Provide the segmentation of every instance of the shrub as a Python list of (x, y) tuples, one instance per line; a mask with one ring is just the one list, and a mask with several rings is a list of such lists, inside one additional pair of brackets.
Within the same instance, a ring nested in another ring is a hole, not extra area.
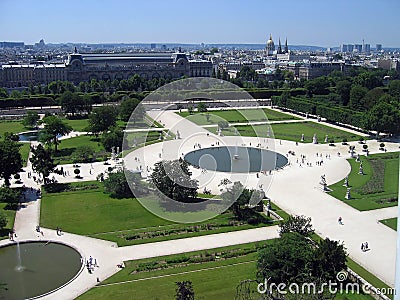
[(2, 212), (0, 212), (0, 229), (3, 229), (7, 224), (8, 220), (6, 215)]

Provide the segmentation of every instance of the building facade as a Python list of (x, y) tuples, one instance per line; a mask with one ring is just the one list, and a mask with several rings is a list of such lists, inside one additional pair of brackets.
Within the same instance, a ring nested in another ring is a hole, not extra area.
[(68, 56), (68, 60), (62, 64), (35, 64), (28, 65), (10, 64), (1, 66), (0, 71), (0, 85), (9, 88), (29, 86), (31, 84), (35, 85), (44, 84), (59, 80), (64, 81), (70, 81), (77, 84), (83, 81), (98, 80), (118, 80), (127, 79), (136, 74), (145, 79), (161, 78), (170, 79), (176, 79), (184, 76), (193, 77), (211, 77), (213, 67), (211, 62), (207, 60), (189, 60), (185, 53), (162, 53), (108, 54), (81, 54), (76, 51)]

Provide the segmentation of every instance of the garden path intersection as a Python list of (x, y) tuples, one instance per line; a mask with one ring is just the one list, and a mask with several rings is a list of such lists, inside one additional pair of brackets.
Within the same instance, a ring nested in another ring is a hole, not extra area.
[[(218, 136), (203, 128), (181, 117), (173, 111), (148, 110), (149, 116), (176, 134), (178, 130), (181, 138), (153, 144), (130, 152), (124, 159), (124, 165), (129, 169), (137, 169), (145, 161), (144, 170), (160, 160), (160, 153), (162, 159), (175, 159), (193, 150), (193, 145), (198, 142), (202, 148), (211, 147), (219, 140), (220, 145), (254, 145), (261, 144), (261, 148), (267, 148), (286, 156), (289, 151), (294, 151), (295, 155), (288, 155), (289, 164), (280, 170), (273, 172), (273, 176), (265, 175), (258, 176), (254, 173), (232, 174), (233, 178), (238, 178), (247, 188), (257, 188), (261, 185), (270, 199), (289, 214), (310, 216), (317, 234), (324, 238), (328, 237), (335, 240), (343, 241), (349, 255), (352, 259), (393, 288), (395, 279), (396, 243), (397, 235), (395, 231), (377, 221), (384, 218), (392, 218), (397, 216), (397, 207), (361, 212), (323, 192), (319, 183), (321, 175), (325, 174), (328, 185), (343, 180), (350, 171), (348, 146), (339, 144), (334, 147), (324, 144), (306, 144), (253, 137), (228, 136), (224, 137)], [(48, 240), (61, 242), (78, 249), (85, 260), (90, 256), (96, 258), (99, 266), (91, 275), (84, 269), (74, 280), (64, 287), (42, 298), (45, 299), (73, 299), (97, 284), (97, 278), (102, 281), (120, 270), (117, 266), (123, 261), (181, 253), (265, 240), (278, 237), (278, 226), (273, 226), (218, 234), (122, 247), (118, 247), (115, 243), (64, 232), (60, 237), (55, 230), (43, 228), (43, 236), (34, 230), (39, 223), (40, 211), (40, 199), (32, 195), (17, 213), (14, 226), (17, 234), (16, 241), (35, 240)], [(72, 176), (53, 175), (59, 183), (95, 180), (98, 174), (106, 171), (109, 166), (102, 163), (80, 164), (82, 180)], [(200, 169), (191, 168), (194, 178), (199, 179), (200, 192), (205, 186), (215, 194), (220, 193), (219, 181), (227, 177), (226, 173), (209, 171), (204, 173)], [(20, 176), (26, 187), (40, 188), (38, 184), (26, 176), (32, 169), (29, 163)], [(373, 140), (366, 141), (370, 153), (380, 153), (379, 144)], [(399, 144), (386, 142), (387, 152), (399, 151)], [(360, 252), (360, 243), (368, 241), (371, 251)], [(305, 155), (307, 163), (311, 163), (312, 167), (297, 163), (301, 155)], [(355, 145), (357, 153), (361, 153), (361, 145), (351, 141), (348, 145)], [(74, 167), (70, 165), (63, 165), (64, 170), (72, 174)], [(316, 166), (316, 162), (322, 160), (315, 153), (322, 153), (324, 163), (320, 166)], [(343, 218), (344, 226), (337, 225), (338, 215)], [(110, 161), (111, 166), (122, 166), (120, 161)], [(7, 240), (1, 240), (0, 246), (11, 242)], [(132, 158), (144, 156), (139, 162)]]

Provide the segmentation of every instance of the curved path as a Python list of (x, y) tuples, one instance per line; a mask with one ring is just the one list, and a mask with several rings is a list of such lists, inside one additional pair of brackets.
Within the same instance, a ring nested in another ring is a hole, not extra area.
[[(233, 174), (232, 176), (244, 182), (247, 187), (259, 188), (261, 184), (268, 196), (280, 207), (291, 214), (301, 214), (312, 217), (313, 226), (320, 236), (343, 241), (351, 258), (391, 286), (394, 286), (394, 270), (396, 254), (396, 232), (378, 222), (377, 219), (397, 216), (397, 209), (390, 208), (366, 212), (360, 212), (324, 193), (319, 186), (320, 176), (325, 173), (328, 185), (343, 179), (351, 168), (346, 160), (348, 146), (339, 145), (332, 147), (325, 145), (300, 144), (296, 146), (294, 142), (244, 137), (220, 137), (170, 111), (149, 111), (150, 117), (163, 124), (173, 132), (179, 131), (181, 139), (154, 144), (138, 150), (132, 152), (124, 159), (127, 167), (136, 169), (144, 161), (150, 166), (159, 160), (176, 158), (192, 150), (195, 142), (203, 147), (210, 147), (216, 143), (234, 145), (238, 143), (247, 145), (260, 143), (263, 148), (273, 149), (285, 155), (290, 151), (294, 151), (297, 155), (289, 155), (290, 164), (281, 170), (274, 172), (274, 176), (261, 175), (258, 179), (255, 174)], [(65, 287), (43, 298), (46, 299), (72, 299), (97, 284), (97, 280), (103, 280), (119, 270), (117, 265), (123, 261), (233, 245), (275, 238), (279, 235), (276, 226), (153, 243), (118, 248), (115, 243), (68, 233), (58, 236), (54, 230), (42, 228), (44, 236), (37, 233), (34, 229), (39, 222), (40, 210), (40, 200), (33, 192), (16, 215), (15, 228), (18, 235), (17, 240), (50, 240), (59, 241), (76, 247), (85, 258), (91, 256), (97, 259), (99, 266), (91, 275), (85, 270), (72, 282)], [(67, 182), (85, 180), (95, 180), (97, 175), (109, 168), (102, 163), (94, 163), (81, 166), (83, 179), (54, 175), (59, 182)], [(206, 187), (216, 193), (220, 192), (218, 184), (227, 174), (216, 172), (203, 173), (199, 170), (193, 169), (193, 174), (200, 182), (201, 187)], [(28, 165), (21, 177), (26, 186), (35, 188), (39, 187), (27, 174), (32, 168)], [(367, 141), (371, 153), (379, 152), (377, 141)], [(360, 252), (360, 243), (369, 241), (371, 251)], [(306, 155), (306, 162), (312, 163), (312, 168), (297, 162), (301, 155)], [(388, 151), (398, 151), (398, 144), (386, 143)], [(316, 156), (316, 152), (323, 154), (324, 164), (316, 167), (315, 162), (322, 159)], [(74, 173), (72, 165), (64, 165), (64, 170)], [(344, 225), (338, 225), (337, 216), (343, 217)], [(143, 157), (140, 163), (134, 160), (135, 156)], [(361, 146), (356, 143), (350, 143), (356, 145), (356, 150), (361, 151)], [(2, 240), (0, 245), (9, 244), (8, 240)]]

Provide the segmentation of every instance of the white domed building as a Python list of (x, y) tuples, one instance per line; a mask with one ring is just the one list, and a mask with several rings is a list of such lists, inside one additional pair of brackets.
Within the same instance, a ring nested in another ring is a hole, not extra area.
[(272, 36), (271, 33), (268, 42), (267, 40), (266, 47), (266, 55), (268, 56), (272, 56), (274, 53), (275, 49), (275, 45), (273, 39), (272, 41)]

